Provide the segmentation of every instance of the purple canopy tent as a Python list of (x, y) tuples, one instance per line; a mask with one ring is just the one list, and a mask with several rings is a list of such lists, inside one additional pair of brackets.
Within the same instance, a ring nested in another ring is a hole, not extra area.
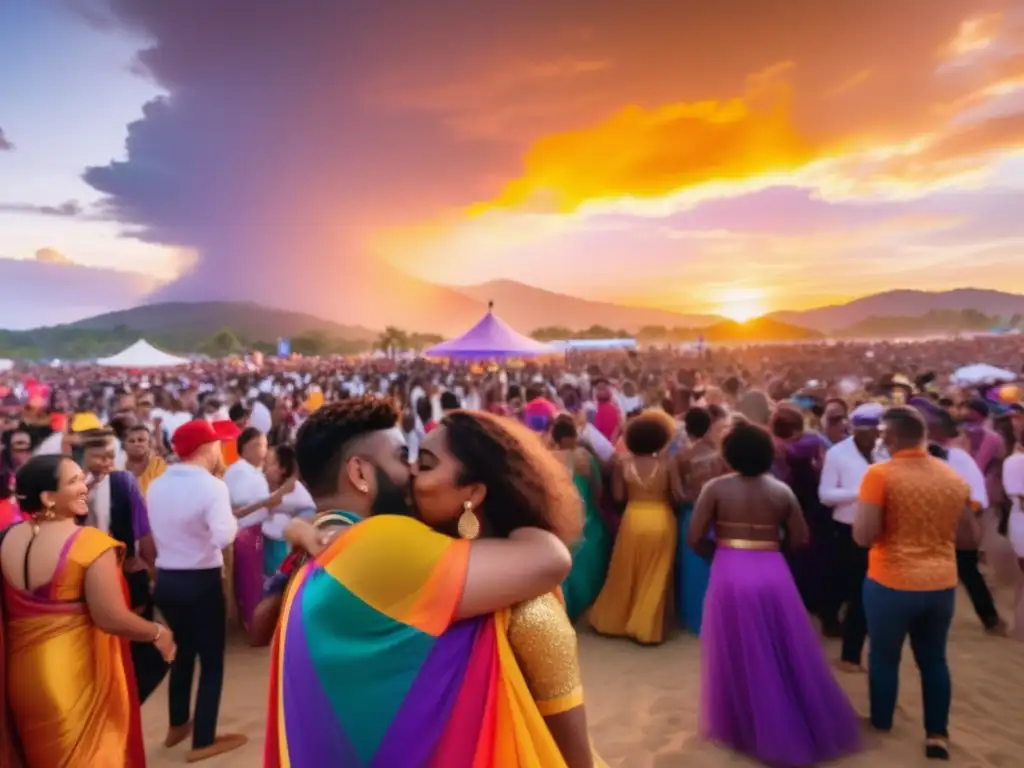
[(426, 356), (433, 357), (493, 359), (518, 358), (560, 354), (553, 346), (535, 340), (519, 333), (493, 314), (493, 302), (489, 302), (487, 314), (474, 326), (462, 336), (440, 343), (425, 352)]

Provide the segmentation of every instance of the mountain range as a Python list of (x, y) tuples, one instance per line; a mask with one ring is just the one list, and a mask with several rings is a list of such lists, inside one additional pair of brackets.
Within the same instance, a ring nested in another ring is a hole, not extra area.
[[(381, 316), (382, 304), (400, 309), (393, 319), (356, 325), (327, 320), (315, 313), (276, 309), (249, 302), (156, 303), (94, 316), (58, 328), (104, 331), (125, 328), (140, 333), (170, 332), (190, 338), (204, 338), (227, 326), (247, 338), (270, 341), (311, 331), (353, 341), (369, 341), (376, 337), (385, 324), (409, 331), (455, 336), (472, 326), (487, 310), (487, 303), (493, 301), (495, 313), (522, 333), (553, 327), (581, 330), (597, 326), (634, 333), (645, 327), (703, 329), (726, 328), (726, 318), (705, 314), (687, 314), (582, 299), (507, 280), (466, 287), (431, 286), (423, 300), (415, 298), (422, 286), (404, 286), (400, 292), (407, 299), (395, 303), (394, 294), (385, 293), (391, 300), (377, 303), (372, 318)], [(768, 314), (757, 328), (780, 330), (784, 324), (834, 335), (865, 321), (880, 318), (919, 317), (930, 313), (972, 310), (1006, 318), (1024, 313), (1024, 296), (996, 291), (967, 288), (943, 292), (897, 290), (864, 297), (844, 304), (799, 311), (781, 311)], [(728, 334), (750, 338), (738, 325)], [(360, 296), (355, 304), (368, 307), (367, 296)], [(353, 304), (346, 299), (347, 315), (352, 314)], [(793, 338), (788, 330), (782, 335)]]
[(948, 291), (934, 292), (915, 290), (893, 290), (860, 298), (846, 303), (799, 311), (782, 311), (771, 313), (769, 317), (784, 322), (832, 333), (876, 317), (917, 317), (935, 312), (975, 310), (990, 316), (1007, 318), (1024, 313), (1024, 295), (984, 289), (963, 288)]

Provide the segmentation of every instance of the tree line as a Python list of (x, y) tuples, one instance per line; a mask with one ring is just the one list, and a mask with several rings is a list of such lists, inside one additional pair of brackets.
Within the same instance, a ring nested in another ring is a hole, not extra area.
[[(257, 351), (270, 355), (277, 354), (278, 340), (254, 339), (227, 326), (206, 337), (199, 337), (195, 333), (171, 330), (142, 332), (122, 325), (110, 329), (93, 329), (70, 326), (62, 326), (21, 331), (0, 330), (0, 358), (20, 360), (88, 360), (114, 355), (144, 336), (154, 346), (169, 352), (185, 355), (198, 353), (217, 358)], [(356, 355), (378, 350), (395, 352), (408, 351), (420, 352), (444, 340), (440, 335), (411, 332), (389, 326), (374, 340), (355, 340), (342, 338), (317, 330), (299, 333), (289, 339), (292, 352), (307, 356)]]

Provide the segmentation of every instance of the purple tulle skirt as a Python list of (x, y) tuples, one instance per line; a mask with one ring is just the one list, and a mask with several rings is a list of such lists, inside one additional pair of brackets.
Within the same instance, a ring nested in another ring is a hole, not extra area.
[(237, 534), (234, 544), (234, 577), (235, 595), (240, 619), (245, 629), (249, 629), (254, 611), (262, 596), (264, 572), (263, 536), (259, 524), (241, 529)]
[(751, 756), (768, 765), (789, 768), (814, 765), (852, 753), (860, 746), (860, 726), (856, 713), (832, 673), (783, 555), (779, 552), (731, 549), (720, 546), (714, 555), (704, 607), (702, 631), (700, 730), (704, 737)]

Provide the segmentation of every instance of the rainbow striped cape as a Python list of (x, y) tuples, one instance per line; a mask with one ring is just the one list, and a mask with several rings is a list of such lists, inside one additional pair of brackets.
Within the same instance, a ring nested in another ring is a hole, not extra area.
[(438, 534), (413, 518), (377, 515), (352, 527), (315, 560), (301, 566), (288, 590), (273, 645), (264, 768), (564, 768), (565, 763), (530, 694), (507, 639), (508, 611), (456, 623), (452, 621), (466, 578), (470, 543)]

